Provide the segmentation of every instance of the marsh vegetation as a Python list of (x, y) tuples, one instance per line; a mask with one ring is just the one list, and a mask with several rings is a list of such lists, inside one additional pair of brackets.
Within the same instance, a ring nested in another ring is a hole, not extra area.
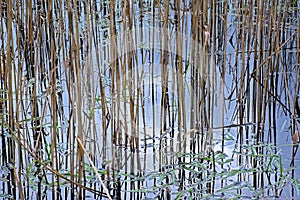
[(300, 57), (300, 1), (294, 0), (207, 1), (189, 0), (145, 0), (137, 1), (121, 0), (99, 1), (83, 0), (20, 1), (0, 0), (0, 47), (1, 60), (0, 75), (0, 198), (7, 199), (257, 199), (278, 197), (285, 199), (296, 199), (300, 197), (300, 158), (298, 149), (300, 113), (299, 61)]

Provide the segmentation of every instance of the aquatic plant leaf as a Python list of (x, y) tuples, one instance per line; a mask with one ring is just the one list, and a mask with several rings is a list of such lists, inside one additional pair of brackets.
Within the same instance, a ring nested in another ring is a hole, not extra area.
[(225, 131), (225, 135), (224, 140), (235, 140), (235, 138), (229, 131)]
[(250, 145), (251, 155), (253, 156), (257, 156), (257, 153), (256, 149), (255, 149), (253, 144)]
[(273, 153), (270, 157), (270, 159), (265, 170), (267, 173), (269, 171), (271, 164), (274, 158), (274, 154)]
[(232, 158), (228, 159), (227, 159), (220, 164), (225, 164), (233, 162), (235, 160)]
[(226, 178), (234, 176), (242, 172), (240, 169), (234, 169), (223, 173), (222, 176), (223, 174), (223, 178)]
[(279, 168), (281, 178), (283, 175), (283, 169), (282, 160), (282, 156), (279, 156)]
[(5, 178), (0, 177), (0, 181), (3, 182), (8, 182), (9, 180)]
[(11, 195), (4, 194), (0, 194), (0, 197), (3, 197), (5, 199), (13, 199), (15, 198)]

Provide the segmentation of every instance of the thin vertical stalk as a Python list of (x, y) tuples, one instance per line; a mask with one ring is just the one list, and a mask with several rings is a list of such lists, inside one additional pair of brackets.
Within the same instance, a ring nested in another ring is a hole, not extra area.
[[(81, 76), (82, 66), (80, 66), (80, 49), (81, 47), (79, 39), (80, 38), (79, 21), (79, 14), (77, 1), (74, 5), (75, 21), (75, 35), (73, 31), (73, 35), (72, 41), (74, 50), (73, 48), (74, 53), (73, 56), (75, 68), (75, 77), (76, 83), (75, 81), (76, 91), (76, 102), (77, 132), (77, 136), (82, 142), (83, 140), (83, 134), (82, 107), (82, 101), (83, 103), (82, 94), (82, 78)], [(83, 175), (84, 169), (83, 151), (78, 145), (77, 150), (77, 155), (78, 177), (78, 183), (81, 183)], [(79, 194), (78, 198), (80, 199), (83, 198), (84, 190), (83, 191), (81, 187), (79, 190)]]
[[(8, 110), (9, 124), (10, 130), (15, 130), (14, 114), (14, 110), (13, 89), (13, 75), (12, 70), (13, 66), (11, 58), (13, 55), (13, 47), (12, 22), (12, 13), (13, 9), (12, 5), (12, 1), (8, 1), (7, 4), (7, 19), (6, 23), (7, 31), (7, 42), (5, 62), (6, 68), (7, 77), (8, 97)], [(8, 163), (14, 165), (15, 161), (15, 144), (13, 139), (12, 138), (8, 138), (7, 144), (8, 148)], [(16, 181), (11, 181), (12, 185), (12, 189), (8, 192), (14, 196), (16, 196), (16, 191), (15, 182)], [(11, 168), (10, 179), (14, 180), (14, 172)], [(10, 131), (10, 134), (13, 135), (14, 133)]]

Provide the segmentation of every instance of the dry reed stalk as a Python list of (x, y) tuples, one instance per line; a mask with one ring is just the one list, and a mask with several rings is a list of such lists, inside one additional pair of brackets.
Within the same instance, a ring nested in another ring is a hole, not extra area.
[[(203, 85), (203, 79), (204, 75), (202, 70), (203, 68), (203, 64), (204, 60), (199, 53), (201, 51), (202, 45), (202, 38), (200, 32), (203, 28), (201, 23), (199, 23), (198, 18), (199, 14), (201, 17), (202, 13), (202, 5), (200, 5), (200, 1), (195, 1), (197, 2), (195, 6), (195, 11), (197, 14), (194, 19), (195, 32), (194, 34), (196, 35), (195, 40), (196, 45), (194, 51), (195, 49), (195, 60), (194, 64), (196, 69), (195, 71), (195, 75), (196, 85), (195, 84), (196, 92), (196, 120), (198, 124), (198, 128), (200, 133), (201, 133), (205, 132), (206, 128), (205, 119), (203, 109), (203, 104), (205, 103), (204, 98), (205, 92), (202, 85)], [(198, 149), (199, 153), (204, 152), (205, 148), (206, 136), (203, 135), (205, 134), (201, 134), (201, 136), (198, 140)]]
[[(293, 114), (294, 116), (298, 116), (299, 119), (300, 117), (300, 103), (298, 103), (298, 99), (300, 99), (300, 96), (297, 96), (295, 95), (300, 93), (300, 86), (299, 81), (296, 81), (296, 83), (294, 89), (294, 95), (295, 93), (294, 100), (294, 107)], [(296, 56), (295, 73), (296, 75), (300, 73), (299, 67), (300, 61), (300, 29), (300, 25), (297, 30), (297, 32), (298, 38), (297, 36)], [(299, 127), (296, 119), (294, 117), (294, 122), (296, 130), (300, 130), (300, 127)]]
[(208, 45), (206, 43), (208, 39), (206, 39), (206, 34), (204, 33), (208, 32), (211, 36), (211, 38), (215, 38), (217, 34), (217, 6), (216, 1), (212, 0), (214, 1), (210, 1), (211, 12), (210, 22), (209, 20), (210, 25), (208, 27), (207, 23), (203, 22), (202, 39), (202, 44), (204, 48), (205, 53), (210, 51), (210, 60), (205, 67), (209, 70), (207, 70), (208, 79), (207, 83), (209, 88), (208, 97), (208, 104), (209, 114), (208, 118), (210, 121), (209, 125), (208, 123), (208, 128), (213, 128), (214, 126), (214, 116), (215, 118), (214, 112), (215, 92), (216, 88), (215, 84), (216, 80), (216, 40), (214, 39), (211, 40), (211, 45), (210, 49), (208, 49)]
[[(195, 146), (196, 142), (196, 136), (197, 130), (196, 132), (195, 113), (195, 87), (195, 83), (194, 78), (192, 73), (190, 73), (190, 78), (189, 83), (191, 91), (190, 92), (190, 98), (189, 96), (190, 102), (190, 114), (189, 118), (190, 118), (189, 126), (189, 130), (193, 130), (190, 135), (190, 149), (192, 153), (196, 153), (195, 150), (196, 150)], [(190, 53), (187, 49), (191, 48), (192, 49), (193, 49), (194, 43), (193, 41), (192, 44), (188, 44), (188, 42), (185, 42), (185, 44), (184, 48), (186, 49), (184, 57), (186, 58), (185, 65), (184, 74), (188, 74), (193, 69), (187, 69), (189, 68), (187, 67), (192, 68), (193, 59), (192, 55), (187, 55)], [(190, 37), (190, 40), (194, 40), (192, 39), (192, 35), (188, 33), (188, 25), (192, 23), (188, 20), (188, 12), (186, 11), (187, 3), (185, 0), (184, 2), (183, 21), (183, 33), (185, 37)], [(172, 121), (174, 121), (174, 114), (171, 116), (173, 116)], [(170, 112), (175, 113), (174, 109)], [(172, 88), (172, 91), (174, 91), (174, 88)], [(194, 29), (190, 30), (193, 32)], [(191, 53), (194, 52), (193, 50)], [(171, 134), (174, 134), (174, 130), (173, 133)], [(194, 18), (190, 19), (193, 20), (193, 19)], [(174, 100), (171, 101), (174, 102)]]
[(85, 2), (84, 10), (86, 21), (86, 35), (84, 38), (85, 55), (86, 59), (83, 59), (84, 62), (86, 66), (85, 68), (86, 72), (83, 72), (83, 78), (85, 73), (86, 73), (86, 77), (87, 77), (84, 82), (86, 81), (86, 87), (85, 87), (87, 98), (87, 108), (86, 108), (89, 112), (86, 116), (88, 122), (87, 123), (87, 133), (86, 137), (91, 138), (91, 140), (87, 141), (91, 155), (93, 161), (94, 161), (95, 155), (95, 151), (94, 147), (96, 134), (95, 135), (95, 130), (93, 124), (95, 124), (95, 117), (94, 112), (96, 95), (94, 90), (95, 86), (95, 79), (94, 81), (95, 76), (93, 75), (94, 67), (92, 57), (93, 59), (91, 51), (92, 52), (93, 52), (92, 47), (93, 43), (92, 38), (91, 23), (92, 21), (90, 9), (91, 4), (90, 0)]
[[(189, 69), (187, 69), (188, 65), (185, 70), (189, 70), (190, 72), (191, 78), (190, 82), (192, 91), (190, 96), (191, 102), (191, 110), (195, 112), (191, 112), (190, 121), (190, 129), (193, 130), (193, 129), (198, 131), (196, 133), (200, 132), (197, 130), (199, 127), (198, 123), (194, 122), (198, 120), (197, 100), (198, 96), (197, 77), (198, 76), (197, 69), (198, 66), (193, 63), (195, 63), (194, 54), (195, 56), (195, 51), (196, 38), (198, 34), (196, 34), (196, 25), (195, 27), (197, 20), (196, 18), (197, 14), (197, 10), (193, 11), (196, 5), (191, 7), (191, 12), (195, 12), (195, 15), (192, 15), (190, 23), (191, 25), (191, 31), (190, 36), (192, 41), (195, 41), (190, 44), (190, 53), (189, 51), (190, 57), (190, 65)], [(191, 146), (192, 152), (195, 153), (196, 147), (196, 141), (192, 141)], [(194, 136), (195, 135), (191, 134), (191, 140), (194, 140)], [(195, 3), (198, 4), (198, 1)]]
[[(118, 133), (119, 129), (119, 123), (120, 117), (118, 113), (119, 113), (120, 107), (120, 78), (118, 62), (118, 55), (117, 36), (116, 32), (115, 11), (116, 11), (115, 6), (115, 2), (114, 0), (110, 0), (109, 13), (110, 13), (109, 17), (110, 23), (110, 57), (109, 55), (110, 61), (111, 83), (111, 89), (110, 94), (112, 99), (111, 104), (111, 114), (112, 112), (111, 119), (111, 145), (116, 145), (117, 144), (118, 136), (121, 133)], [(114, 183), (116, 183), (115, 169), (116, 159), (115, 154), (115, 150), (114, 146), (112, 146), (111, 150), (112, 160), (111, 167), (113, 171), (113, 179)], [(116, 189), (116, 184), (113, 184), (114, 186), (115, 191)]]
[(84, 146), (79, 138), (76, 138), (80, 147), (83, 151), (84, 153), (87, 157), (96, 175), (102, 186), (103, 187), (106, 194), (109, 199), (112, 200), (112, 199), (107, 188), (103, 182), (94, 164), (89, 156), (89, 155)]
[[(142, 62), (141, 71), (140, 69), (139, 60), (140, 60), (138, 55), (139, 53), (137, 49), (141, 43), (141, 41), (137, 39), (142, 39), (142, 30), (133, 29), (136, 31), (132, 32), (133, 50), (135, 66), (134, 71), (135, 78), (134, 79), (134, 88), (133, 92), (135, 95), (135, 125), (135, 137), (134, 135), (135, 143), (135, 149), (137, 161), (136, 165), (139, 173), (141, 172), (140, 151), (140, 142), (139, 144), (140, 136), (140, 109), (142, 109), (143, 111), (142, 104), (143, 99), (142, 92), (142, 87), (143, 87), (142, 83), (142, 79), (144, 72), (144, 65), (143, 61), (144, 59), (142, 56)], [(133, 17), (133, 24), (136, 26), (138, 23), (135, 17)], [(134, 6), (131, 6), (131, 13), (136, 13)]]
[(111, 119), (111, 140), (112, 144), (116, 144), (116, 139), (117, 141), (116, 134), (116, 125), (118, 121), (118, 116), (116, 113), (117, 110), (118, 112), (118, 108), (117, 104), (119, 104), (118, 96), (119, 92), (119, 81), (117, 75), (119, 73), (117, 67), (117, 44), (116, 37), (115, 16), (115, 2), (114, 0), (110, 0), (110, 5), (109, 9), (110, 16), (109, 14), (110, 26), (110, 62), (111, 82), (111, 95), (112, 99), (111, 104), (111, 114), (112, 112)]
[[(74, 69), (75, 67), (74, 75), (75, 81), (76, 103), (76, 121), (77, 128), (76, 130), (77, 136), (82, 142), (83, 140), (83, 134), (84, 132), (83, 127), (82, 112), (83, 114), (82, 104), (83, 100), (82, 95), (82, 80), (81, 71), (84, 70), (84, 66), (80, 65), (80, 51), (82, 47), (80, 41), (79, 42), (80, 37), (79, 26), (80, 26), (79, 21), (79, 12), (77, 3), (74, 4), (73, 10), (75, 22), (75, 26), (72, 32), (71, 31), (72, 38), (71, 36), (73, 49), (72, 48), (73, 53), (71, 58), (74, 59)], [(76, 164), (78, 168), (77, 171), (78, 179), (78, 183), (81, 183), (84, 175), (84, 165), (83, 152), (81, 148), (77, 147), (77, 155)], [(78, 198), (83, 198), (84, 196), (85, 191), (80, 188), (78, 192)]]
[[(58, 157), (57, 148), (57, 136), (58, 138), (57, 127), (58, 120), (57, 117), (57, 111), (56, 90), (56, 68), (55, 64), (56, 56), (56, 51), (54, 37), (55, 37), (53, 28), (52, 17), (53, 4), (52, 0), (50, 0), (49, 3), (49, 10), (47, 18), (47, 26), (49, 27), (48, 34), (49, 32), (50, 42), (50, 71), (51, 69), (49, 76), (50, 76), (49, 80), (51, 85), (51, 109), (52, 127), (51, 134), (52, 132), (51, 139), (51, 145), (52, 149), (51, 154), (51, 161), (52, 167), (58, 171), (59, 171)], [(57, 187), (59, 191), (60, 183), (58, 178), (57, 180), (55, 174), (52, 174), (52, 197), (55, 198), (59, 198), (59, 194), (56, 193), (56, 187)]]
[(130, 148), (132, 152), (135, 151), (134, 146), (136, 138), (137, 140), (136, 133), (136, 120), (135, 116), (134, 97), (134, 91), (133, 93), (135, 77), (134, 74), (134, 56), (133, 51), (134, 47), (133, 40), (133, 31), (132, 33), (133, 27), (133, 17), (131, 16), (130, 5), (130, 1), (126, 0), (126, 18), (128, 21), (128, 28), (127, 39), (128, 43), (127, 46), (128, 55), (127, 60), (127, 69), (128, 71), (126, 72), (127, 76), (128, 83), (129, 103), (130, 123), (130, 137), (129, 141), (130, 143)]
[[(122, 79), (123, 83), (122, 86), (122, 91), (124, 100), (123, 105), (124, 119), (125, 122), (127, 122), (127, 91), (127, 84), (125, 84), (125, 83), (127, 79), (127, 75), (128, 75), (126, 66), (127, 60), (127, 56), (126, 54), (123, 58), (122, 65), (121, 64)], [(125, 133), (124, 139), (124, 143), (125, 147), (127, 147), (129, 138), (128, 127), (127, 123), (124, 123), (124, 135)], [(126, 19), (127, 9), (127, 5), (128, 1), (124, 1), (124, 6), (123, 10), (122, 15), (123, 18)], [(127, 36), (126, 32), (124, 31), (122, 35), (122, 41), (127, 41)], [(122, 23), (124, 30), (127, 30), (127, 23), (125, 19)], [(123, 51), (127, 52), (128, 47), (126, 42), (123, 45), (124, 50)], [(121, 141), (121, 138), (120, 139)]]
[[(12, 70), (13, 66), (13, 60), (11, 59), (14, 54), (13, 51), (14, 48), (13, 45), (12, 20), (12, 1), (7, 2), (7, 24), (6, 22), (7, 37), (6, 41), (7, 41), (6, 45), (5, 66), (5, 73), (7, 73), (4, 79), (4, 82), (8, 84), (4, 87), (7, 88), (8, 95), (7, 93), (8, 103), (7, 107), (8, 111), (8, 115), (9, 127), (13, 130), (15, 130), (15, 124), (14, 119), (15, 121), (14, 112), (14, 103), (15, 105), (13, 94), (13, 74)], [(8, 159), (7, 162), (14, 165), (15, 161), (15, 144), (13, 138), (7, 138), (7, 143), (5, 143), (7, 146)], [(13, 194), (15, 197), (16, 193), (16, 186), (14, 181), (12, 183), (12, 188), (9, 188), (9, 194)], [(14, 180), (14, 170), (10, 168), (10, 180)], [(10, 130), (10, 135), (14, 133)], [(6, 151), (3, 152), (6, 153)]]
[[(270, 108), (269, 120), (272, 124), (273, 130), (273, 135), (270, 135), (270, 140), (274, 142), (275, 147), (277, 143), (277, 124), (275, 119), (277, 118), (277, 113), (276, 109), (277, 109), (276, 97), (278, 96), (277, 83), (279, 82), (278, 75), (280, 60), (280, 54), (276, 52), (274, 56), (274, 62), (271, 66), (272, 74), (270, 80), (270, 91), (273, 91), (274, 96), (273, 94), (272, 98), (273, 100), (271, 104), (272, 108)], [(274, 29), (275, 35), (273, 40), (274, 48), (274, 52), (280, 45), (281, 26), (280, 23), (275, 23), (278, 21), (276, 20), (281, 21), (283, 15), (281, 7), (283, 5), (278, 2), (275, 3), (277, 4), (273, 7), (279, 7), (280, 9), (279, 13), (280, 14), (276, 13), (277, 15), (273, 22), (272, 26), (275, 27), (275, 31)], [(278, 179), (277, 173), (275, 176), (275, 181), (279, 180)]]
[[(168, 97), (168, 71), (169, 57), (168, 53), (169, 49), (169, 38), (168, 34), (169, 26), (168, 27), (169, 21), (169, 6), (166, 6), (165, 8), (164, 6), (164, 11), (162, 16), (164, 33), (163, 34), (163, 41), (161, 41), (162, 49), (161, 53), (162, 57), (161, 63), (162, 65), (161, 73), (162, 81), (162, 100), (161, 105), (162, 109), (160, 118), (161, 116), (160, 136), (165, 131), (166, 119), (167, 115)], [(170, 4), (169, 0), (167, 0), (163, 2), (165, 5), (169, 5)], [(180, 118), (177, 119), (180, 121)], [(180, 114), (177, 115), (180, 116)]]
[[(141, 104), (141, 108), (138, 105), (137, 108), (138, 109), (141, 109), (142, 126), (140, 127), (143, 127), (141, 132), (143, 132), (144, 146), (144, 153), (146, 153), (147, 149), (147, 145), (146, 141), (147, 133), (146, 118), (145, 103), (145, 99), (146, 95), (145, 92), (146, 88), (145, 84), (150, 85), (150, 78), (148, 84), (144, 82), (143, 77), (145, 73), (145, 69), (146, 59), (150, 56), (149, 52), (144, 50), (144, 48), (141, 48), (140, 50), (142, 66), (140, 76), (138, 70), (140, 68), (137, 68), (137, 76), (138, 74), (137, 81), (138, 84), (137, 89), (138, 96), (140, 99)], [(142, 1), (140, 1), (139, 4), (139, 30), (138, 32), (139, 40), (135, 43), (139, 45), (146, 41), (147, 36), (144, 36), (144, 16), (145, 14), (142, 8), (143, 6)], [(146, 155), (143, 157), (145, 158), (144, 163), (144, 170), (146, 167)], [(140, 130), (138, 125), (138, 131), (137, 129), (138, 137), (139, 137)], [(139, 148), (139, 141), (137, 138), (136, 143), (136, 144)], [(137, 61), (135, 62), (139, 63), (138, 58), (140, 57), (138, 56), (136, 57)], [(139, 152), (137, 155), (138, 156), (138, 160), (140, 160), (139, 155), (140, 157)], [(150, 36), (150, 29), (148, 33)], [(142, 170), (140, 165), (139, 169)], [(137, 110), (137, 114), (138, 113), (140, 112)], [(139, 120), (136, 121), (139, 123)], [(137, 151), (138, 153), (139, 149)]]
[[(178, 125), (180, 133), (182, 129), (183, 131), (183, 135), (185, 135), (187, 130), (185, 129), (187, 128), (186, 123), (186, 112), (187, 114), (185, 99), (185, 94), (183, 78), (184, 72), (183, 66), (182, 61), (183, 63), (182, 56), (183, 58), (182, 44), (182, 40), (183, 40), (181, 31), (182, 27), (180, 22), (181, 20), (181, 13), (180, 15), (181, 5), (180, 7), (181, 2), (178, 0), (176, 1), (177, 13), (177, 32), (176, 49), (176, 53), (177, 67), (178, 71), (177, 75), (178, 85), (177, 83), (178, 92), (178, 96), (179, 100), (178, 105), (178, 116), (180, 116), (182, 123), (182, 127)], [(183, 143), (183, 151), (186, 152), (186, 140), (184, 140)]]
[[(76, 123), (75, 120), (76, 113), (75, 112), (76, 110), (75, 105), (76, 97), (77, 96), (73, 97), (75, 93), (76, 94), (74, 86), (75, 82), (74, 69), (73, 54), (75, 45), (74, 38), (73, 16), (72, 14), (73, 12), (70, 0), (68, 0), (66, 4), (67, 4), (68, 21), (70, 22), (69, 25), (69, 44), (68, 44), (71, 49), (66, 49), (66, 56), (68, 60), (69, 77), (66, 77), (66, 80), (70, 80), (69, 83), (69, 89), (68, 87), (70, 102), (69, 100), (70, 107), (69, 114), (70, 112), (69, 119), (69, 127), (70, 125), (69, 131), (68, 129), (70, 140), (69, 138), (70, 148), (70, 171), (71, 189), (71, 193), (75, 195), (75, 185), (72, 183), (75, 182), (75, 174), (78, 172), (75, 172), (75, 137), (76, 137), (75, 132)], [(71, 199), (73, 200), (75, 196), (71, 195)]]
[[(150, 30), (149, 28), (149, 35), (152, 35), (152, 37), (149, 37), (152, 42), (151, 47), (151, 54), (150, 56), (151, 60), (151, 64), (150, 68), (152, 69), (148, 70), (151, 72), (151, 93), (151, 102), (152, 110), (151, 108), (152, 119), (156, 119), (155, 110), (155, 93), (154, 88), (155, 90), (154, 79), (154, 57), (155, 53), (154, 48), (155, 39), (154, 35), (154, 29)], [(153, 1), (151, 12), (151, 16), (152, 16), (150, 24), (154, 27), (155, 21), (155, 11), (156, 1)], [(154, 143), (155, 134), (156, 130), (155, 125), (155, 120), (152, 120), (152, 133), (153, 143)], [(155, 153), (155, 149), (153, 144), (153, 153), (154, 151)]]
[(297, 129), (294, 133), (292, 138), (293, 144), (297, 144), (299, 141), (299, 133)]
[[(264, 17), (263, 15), (264, 11), (263, 1), (259, 0), (257, 2), (258, 7), (256, 24), (255, 39), (254, 50), (255, 48), (254, 57), (254, 66), (256, 66), (260, 65), (261, 61), (263, 60), (262, 55), (263, 43), (262, 36), (263, 38)], [(259, 123), (256, 127), (255, 131), (257, 135), (256, 144), (258, 144), (259, 140), (258, 140), (260, 133), (261, 129), (260, 125), (261, 119), (261, 69), (260, 67), (255, 69), (254, 68), (256, 81), (254, 88), (253, 95), (255, 100), (253, 102), (253, 107), (255, 108), (255, 112), (253, 118), (254, 123)], [(257, 176), (257, 172), (253, 172), (253, 185), (255, 189), (259, 186)], [(258, 166), (257, 159), (254, 158), (252, 161), (252, 165), (255, 169)], [(258, 41), (257, 43), (255, 42)]]
[[(221, 77), (221, 81), (222, 99), (222, 127), (224, 127), (225, 123), (225, 86), (226, 82), (227, 60), (227, 32), (228, 14), (228, 1), (225, 1), (223, 7), (224, 8), (223, 15), (222, 14), (223, 19), (222, 21), (222, 17), (220, 23), (221, 25), (224, 19), (223, 29), (222, 31), (224, 36), (223, 37), (223, 50), (224, 54), (222, 66)], [(225, 139), (225, 130), (226, 129), (222, 128), (222, 150), (224, 153), (225, 142), (224, 137)], [(223, 162), (221, 165), (221, 168), (223, 168)], [(223, 179), (221, 182), (221, 185), (223, 185)]]
[[(203, 47), (203, 56), (205, 61), (202, 70), (204, 78), (202, 82), (203, 95), (203, 99), (205, 102), (203, 109), (204, 109), (204, 116), (206, 123), (206, 130), (209, 130), (214, 127), (215, 116), (215, 105), (217, 105), (216, 98), (216, 92), (217, 80), (216, 72), (217, 74), (216, 65), (216, 60), (217, 42), (214, 38), (216, 37), (218, 28), (218, 20), (217, 16), (218, 8), (218, 3), (214, 0), (210, 2), (210, 8), (208, 12), (207, 5), (203, 6), (203, 14), (204, 12), (201, 34), (201, 43)], [(206, 152), (212, 157), (212, 161), (209, 163), (209, 167), (212, 171), (207, 171), (207, 176), (211, 176), (211, 173), (215, 173), (215, 164), (214, 153), (213, 149), (209, 148)], [(215, 179), (212, 175), (211, 181), (207, 182), (207, 192), (214, 195), (215, 187)], [(207, 131), (206, 141), (208, 145), (212, 145), (213, 135), (213, 131)], [(205, 95), (205, 90), (209, 92)], [(208, 16), (212, 16), (209, 19)], [(210, 37), (213, 39), (210, 41)]]
[[(254, 16), (254, 1), (252, 0), (248, 3), (250, 4), (249, 9), (250, 10), (246, 11), (248, 15), (247, 20), (247, 24), (249, 25), (247, 29), (247, 40), (246, 45), (247, 49), (246, 66), (247, 85), (246, 86), (246, 103), (247, 101), (246, 110), (246, 119), (247, 123), (250, 119), (251, 121), (251, 109), (252, 111), (251, 104), (251, 98), (252, 100), (251, 92), (250, 88), (252, 84), (251, 83), (251, 76), (250, 72), (251, 64), (250, 65), (251, 56), (253, 52), (251, 52), (251, 48), (252, 44), (251, 45), (252, 34), (254, 34), (254, 29), (253, 31), (254, 25), (253, 26), (254, 22), (253, 23)], [(247, 145), (249, 145), (249, 128), (247, 125), (245, 128), (246, 134), (245, 132), (246, 136), (245, 140)]]
[[(102, 121), (101, 125), (102, 137), (102, 143), (103, 145), (102, 150), (103, 160), (106, 160), (107, 156), (106, 150), (107, 142), (107, 120), (108, 122), (107, 115), (108, 117), (107, 110), (107, 106), (105, 88), (104, 82), (102, 76), (105, 72), (105, 66), (100, 60), (102, 55), (99, 53), (102, 52), (105, 56), (105, 47), (101, 48), (100, 41), (100, 36), (94, 23), (92, 23), (92, 30), (96, 30), (94, 31), (93, 32), (94, 42), (94, 46), (96, 57), (96, 64), (98, 71), (98, 79), (100, 96), (101, 110)], [(95, 7), (93, 12), (98, 12)]]
[(19, 194), (19, 199), (24, 200), (25, 198), (23, 192), (22, 184), (20, 178), (18, 177), (20, 177), (17, 173), (15, 166), (13, 166), (14, 174), (14, 179), (16, 182), (16, 184), (19, 190), (18, 192)]
[[(22, 98), (24, 95), (23, 91), (22, 70), (21, 59), (17, 59), (17, 73), (15, 73), (17, 78), (16, 79), (15, 87), (16, 97), (16, 113), (21, 113), (21, 104)], [(23, 162), (22, 155), (22, 147), (19, 141), (18, 140), (17, 153), (18, 151), (17, 156), (18, 169), (17, 173), (15, 173), (18, 178), (22, 177)], [(18, 50), (18, 58), (21, 58), (21, 38), (20, 27), (21, 21), (19, 12), (17, 12), (17, 30), (18, 30), (16, 35), (17, 37), (16, 47)], [(20, 122), (22, 117), (17, 114), (16, 117), (16, 122), (17, 136), (19, 138), (21, 138), (21, 126)], [(25, 195), (25, 192), (21, 184), (20, 185), (21, 181), (20, 179), (18, 186), (19, 194), (20, 192), (19, 198), (23, 200)]]

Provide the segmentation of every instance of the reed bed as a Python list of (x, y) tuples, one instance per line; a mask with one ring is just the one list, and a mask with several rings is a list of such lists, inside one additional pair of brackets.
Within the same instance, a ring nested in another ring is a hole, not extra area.
[(113, 199), (243, 198), (299, 198), (299, 154), (298, 150), (300, 113), (299, 70), (300, 35), (299, 14), (300, 2), (292, 0), (283, 1), (259, 0), (242, 1), (152, 0), (136, 1), (122, 0), (96, 1), (46, 0), (38, 1), (9, 1), (0, 2), (0, 46), (0, 122), (1, 126), (0, 133), (0, 198), (11, 199)]

